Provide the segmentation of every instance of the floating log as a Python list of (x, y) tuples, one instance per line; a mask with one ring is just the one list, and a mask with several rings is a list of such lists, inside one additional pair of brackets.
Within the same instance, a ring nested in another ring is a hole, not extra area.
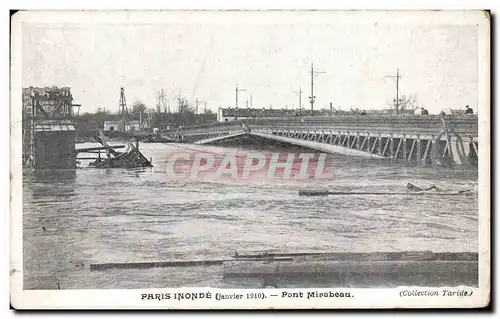
[(259, 259), (287, 257), (300, 257), (312, 259), (346, 260), (361, 261), (373, 261), (396, 260), (424, 260), (447, 261), (459, 260), (468, 261), (478, 261), (478, 254), (474, 252), (440, 252), (436, 253), (431, 251), (404, 251), (402, 252), (348, 252), (303, 252), (281, 253), (242, 254), (235, 254), (235, 258), (250, 259), (255, 258)]
[(265, 256), (272, 258), (276, 256), (293, 256), (293, 261), (278, 261), (271, 264), (257, 258), (240, 262), (228, 261), (223, 264), (223, 276), (224, 280), (234, 285), (240, 280), (242, 285), (262, 287), (273, 286), (274, 288), (296, 286), (301, 283), (310, 287), (371, 287), (375, 286), (388, 287), (424, 285), (431, 286), (478, 286), (478, 254), (471, 252), (450, 252), (436, 253), (429, 251), (408, 251), (406, 252), (343, 253), (334, 252), (326, 253), (307, 252), (303, 253), (287, 253), (245, 254), (239, 255), (247, 258)]
[(374, 195), (387, 196), (396, 195), (419, 196), (424, 195), (447, 196), (460, 196), (469, 195), (473, 194), (469, 191), (449, 192), (414, 192), (351, 192), (347, 191), (343, 192), (338, 191), (318, 190), (299, 190), (299, 196), (323, 196), (334, 195), (338, 196), (357, 195)]
[(458, 279), (462, 277), (469, 278), (477, 278), (478, 270), (478, 261), (425, 261), (416, 260), (408, 261), (395, 260), (381, 261), (375, 261), (371, 260), (361, 261), (355, 261), (351, 260), (341, 261), (323, 260), (325, 261), (281, 261), (276, 263), (270, 264), (261, 261), (231, 262), (224, 262), (223, 277), (308, 277), (312, 275), (318, 276), (343, 277), (350, 278), (348, 277), (359, 275), (367, 277), (372, 276), (399, 277), (418, 276), (418, 275), (439, 277), (453, 275)]
[(98, 263), (90, 265), (90, 270), (103, 270), (117, 268), (121, 269), (178, 267), (207, 266), (214, 265), (223, 265), (236, 262), (252, 263), (288, 262), (299, 263), (306, 262), (310, 263), (327, 261), (328, 262), (350, 261), (351, 262), (380, 262), (384, 261), (399, 262), (413, 262), (417, 261), (438, 262), (453, 262), (457, 261), (468, 262), (478, 262), (478, 254), (470, 252), (454, 252), (436, 253), (429, 251), (407, 251), (405, 252), (378, 252), (372, 253), (330, 252), (306, 252), (284, 253), (241, 254), (235, 254), (233, 258), (227, 259), (201, 260), (173, 261), (128, 262), (108, 263)]
[[(218, 265), (222, 265), (226, 262), (231, 261), (248, 261), (248, 259), (218, 259), (214, 260), (201, 260), (179, 261), (163, 261), (141, 262), (108, 263), (90, 264), (90, 270), (99, 270), (116, 269), (114, 268), (123, 269), (135, 269), (156, 268), (179, 267), (209, 266)], [(266, 261), (292, 261), (294, 258), (274, 258)]]
[(167, 261), (145, 262), (132, 262), (116, 263), (112, 263), (90, 264), (90, 270), (104, 270), (117, 268), (120, 269), (138, 269), (153, 268), (176, 267), (181, 267), (204, 266), (217, 265), (221, 265), (227, 260), (195, 260), (191, 261)]

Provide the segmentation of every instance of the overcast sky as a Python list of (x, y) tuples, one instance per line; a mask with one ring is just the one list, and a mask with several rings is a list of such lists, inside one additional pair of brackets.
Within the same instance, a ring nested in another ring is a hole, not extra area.
[(173, 105), (179, 91), (193, 104), (196, 97), (207, 102), (207, 107), (215, 111), (219, 107), (235, 106), (235, 84), (246, 91), (240, 93), (239, 106), (243, 107), (252, 94), (253, 107), (298, 108), (298, 96), (292, 92), (303, 89), (302, 104), (309, 109), (310, 81), (309, 71), (312, 62), (317, 70), (326, 72), (317, 76), (315, 88), (316, 108), (327, 108), (330, 102), (341, 108), (378, 109), (387, 108), (395, 95), (395, 81), (385, 76), (394, 74), (399, 67), (401, 74), (400, 93), (415, 95), (419, 104), (435, 114), (442, 109), (461, 109), (467, 104), (477, 110), (478, 52), (478, 34), (475, 26), (349, 24), (329, 23), (312, 19), (310, 23), (294, 23), (260, 24), (256, 13), (255, 24), (199, 23), (195, 21), (172, 24), (81, 24), (50, 24), (24, 23), (22, 36), (23, 86), (71, 86), (75, 102), (82, 104), (81, 112), (92, 112), (101, 106), (113, 111), (118, 111), (120, 87), (124, 87), (129, 107), (136, 100), (141, 100), (149, 107), (155, 107), (157, 90), (163, 88)]

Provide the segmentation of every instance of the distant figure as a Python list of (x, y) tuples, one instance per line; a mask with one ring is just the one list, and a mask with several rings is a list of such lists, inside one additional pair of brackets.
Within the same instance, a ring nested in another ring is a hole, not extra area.
[(42, 230), (45, 231), (46, 231), (46, 230), (45, 226), (42, 226)]
[(426, 108), (421, 107), (421, 115), (429, 115), (429, 114), (428, 110), (424, 109)]
[(466, 105), (466, 109), (465, 114), (473, 114), (473, 109), (468, 106), (470, 105)]

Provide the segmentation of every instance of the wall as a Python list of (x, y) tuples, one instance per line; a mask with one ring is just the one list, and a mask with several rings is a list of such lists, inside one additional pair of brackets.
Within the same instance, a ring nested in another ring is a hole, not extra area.
[(74, 153), (75, 147), (75, 131), (40, 131), (35, 133), (35, 158), (34, 169), (68, 169), (76, 167), (76, 154)]

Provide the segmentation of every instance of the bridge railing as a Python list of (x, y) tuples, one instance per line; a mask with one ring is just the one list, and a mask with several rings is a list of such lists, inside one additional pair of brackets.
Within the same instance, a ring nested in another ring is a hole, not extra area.
[[(286, 123), (290, 125), (300, 125), (304, 123), (311, 124), (340, 124), (346, 126), (378, 126), (382, 124), (391, 127), (432, 127), (441, 126), (441, 120), (439, 115), (425, 116), (416, 115), (406, 116), (334, 116), (312, 117), (287, 117), (276, 119), (278, 118), (265, 118), (247, 119), (246, 122), (250, 124), (274, 124), (278, 122)], [(477, 126), (477, 116), (457, 116), (449, 115), (445, 117), (446, 122), (451, 124), (472, 127)]]
[(241, 131), (243, 130), (242, 123), (236, 123), (230, 122), (232, 123), (225, 123), (225, 125), (214, 125), (196, 126), (183, 128), (180, 132), (184, 134), (192, 134), (203, 133), (212, 132), (223, 131), (236, 132)]
[[(257, 127), (270, 127), (274, 128), (279, 127), (287, 128), (316, 129), (373, 130), (408, 132), (440, 132), (442, 128), (442, 123), (439, 115), (371, 115), (367, 116), (359, 115), (339, 115), (337, 116), (319, 116), (255, 118), (227, 122), (211, 123), (210, 125), (196, 126), (185, 128), (184, 131), (191, 133), (212, 131), (222, 129), (241, 130), (244, 123), (248, 125), (252, 128)], [(457, 132), (467, 134), (477, 135), (478, 129), (478, 120), (476, 115), (445, 115), (446, 122)]]
[[(412, 128), (403, 128), (385, 127), (381, 126), (377, 127), (367, 127), (337, 126), (333, 127), (328, 125), (320, 125), (310, 126), (306, 125), (302, 126), (292, 126), (284, 124), (271, 126), (269, 125), (252, 125), (252, 131), (271, 131), (275, 132), (280, 130), (294, 132), (320, 132), (325, 133), (332, 132), (332, 133), (340, 131), (340, 132), (363, 133), (403, 134), (410, 135), (436, 135), (441, 132), (441, 128), (420, 128), (416, 127)], [(464, 137), (467, 136), (475, 137), (477, 136), (475, 132), (467, 130), (461, 130), (459, 129), (454, 131)]]

